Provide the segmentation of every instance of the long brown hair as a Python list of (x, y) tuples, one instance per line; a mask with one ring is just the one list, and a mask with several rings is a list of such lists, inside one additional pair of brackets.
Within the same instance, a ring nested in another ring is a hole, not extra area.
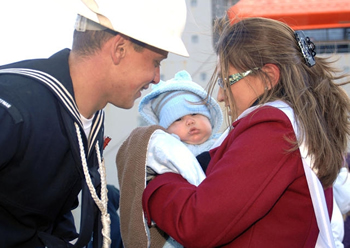
[[(287, 103), (293, 108), (301, 135), (297, 138), (304, 141), (308, 148), (308, 151), (314, 162), (314, 169), (318, 172), (318, 176), (324, 187), (331, 186), (344, 162), (344, 157), (346, 153), (348, 137), (350, 133), (349, 117), (350, 109), (350, 102), (346, 93), (340, 86), (349, 83), (349, 80), (337, 85), (335, 81), (339, 79), (345, 79), (345, 76), (335, 76), (339, 72), (331, 66), (331, 62), (325, 58), (315, 57), (316, 65), (310, 67), (306, 64), (294, 35), (294, 30), (282, 22), (264, 18), (248, 18), (230, 23), (227, 18), (222, 18), (215, 24), (215, 31), (219, 38), (215, 48), (219, 58), (218, 66), (221, 70), (216, 69), (209, 85), (209, 91), (212, 93), (218, 77), (227, 78), (230, 65), (242, 72), (255, 68), (261, 68), (266, 64), (274, 64), (280, 69), (280, 77), (277, 85), (273, 87), (267, 75), (261, 70), (254, 71), (251, 75), (261, 77), (266, 87), (270, 89), (258, 98), (261, 104), (279, 99)], [(233, 96), (230, 89), (225, 91), (229, 101), (231, 110), (231, 121), (237, 118)], [(298, 148), (297, 143), (294, 150)]]

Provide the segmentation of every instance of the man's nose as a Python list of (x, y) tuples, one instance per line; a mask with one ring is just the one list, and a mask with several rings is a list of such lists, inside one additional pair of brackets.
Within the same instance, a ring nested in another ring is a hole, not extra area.
[(152, 82), (150, 83), (154, 84), (158, 84), (160, 81), (160, 68), (158, 68), (160, 67), (156, 68), (156, 71), (155, 76)]

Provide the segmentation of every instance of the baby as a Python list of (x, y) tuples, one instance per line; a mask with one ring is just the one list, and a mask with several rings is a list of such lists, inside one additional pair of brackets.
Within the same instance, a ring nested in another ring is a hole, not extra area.
[[(207, 92), (200, 86), (194, 82), (187, 71), (179, 71), (172, 80), (163, 81), (153, 86), (152, 91), (143, 98), (139, 105), (139, 112), (149, 126), (136, 128), (119, 149), (116, 160), (121, 191), (120, 212), (121, 218), (121, 230), (123, 241), (127, 246), (141, 247), (135, 240), (150, 241), (164, 243), (163, 247), (179, 248), (183, 246), (159, 230), (156, 225), (148, 226), (142, 208), (142, 193), (145, 186), (156, 175), (168, 172), (172, 172), (180, 174), (193, 185), (198, 186), (206, 178), (198, 159), (198, 155), (211, 149), (216, 139), (221, 135), (218, 133), (223, 121), (221, 108), (213, 98), (207, 98)], [(146, 155), (141, 157), (135, 156), (136, 153)]]
[(210, 149), (220, 134), (218, 133), (223, 121), (223, 115), (220, 107), (214, 99), (210, 97), (206, 100), (207, 92), (199, 85), (194, 82), (188, 72), (183, 70), (175, 74), (173, 79), (166, 81), (162, 81), (158, 84), (153, 86), (152, 91), (148, 94), (144, 96), (139, 105), (139, 113), (149, 125), (159, 125), (163, 127), (170, 133), (179, 138), (190, 150), (195, 156)]

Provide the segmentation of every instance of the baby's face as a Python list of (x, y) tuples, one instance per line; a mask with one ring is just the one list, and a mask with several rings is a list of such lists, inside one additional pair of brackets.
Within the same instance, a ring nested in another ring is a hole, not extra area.
[(211, 123), (207, 117), (203, 115), (199, 114), (191, 114), (182, 117), (171, 124), (167, 129), (169, 133), (173, 133), (179, 136), (181, 141), (190, 144), (198, 145), (203, 143), (208, 140), (211, 135), (212, 131)]

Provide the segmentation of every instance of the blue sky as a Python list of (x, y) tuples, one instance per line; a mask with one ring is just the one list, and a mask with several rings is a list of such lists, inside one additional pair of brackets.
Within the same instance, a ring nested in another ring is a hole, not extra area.
[(57, 0), (6, 0), (0, 2), (0, 65), (25, 59), (47, 57), (56, 52), (66, 47), (70, 48), (71, 46), (74, 27), (74, 23), (76, 15), (68, 8), (64, 4), (71, 0)]

